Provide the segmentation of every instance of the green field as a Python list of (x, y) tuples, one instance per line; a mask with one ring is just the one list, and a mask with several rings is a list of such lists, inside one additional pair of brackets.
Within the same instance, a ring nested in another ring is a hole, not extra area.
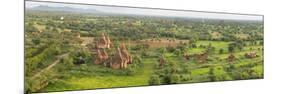
[[(148, 81), (153, 69), (153, 63), (154, 59), (152, 58), (150, 59), (144, 60), (144, 67), (134, 75), (126, 76), (115, 75), (108, 73), (99, 73), (94, 70), (87, 71), (85, 74), (90, 74), (85, 76), (79, 77), (81, 76), (79, 70), (72, 70), (72, 72), (73, 74), (70, 75), (77, 75), (75, 76), (65, 80), (60, 83), (56, 83), (51, 85), (45, 89), (43, 90), (50, 91), (70, 90), (79, 89), (88, 89), (107, 88), (120, 87), (135, 86), (139, 86), (148, 85)], [(102, 68), (98, 67), (95, 65), (91, 65), (91, 63), (88, 67), (89, 69), (96, 68), (94, 69), (100, 68), (101, 70), (105, 68)]]

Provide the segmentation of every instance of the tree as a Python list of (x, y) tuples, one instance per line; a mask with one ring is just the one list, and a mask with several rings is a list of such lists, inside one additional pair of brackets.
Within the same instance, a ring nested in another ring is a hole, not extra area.
[(40, 44), (40, 39), (39, 38), (35, 38), (31, 40), (33, 41), (32, 42), (36, 45)]
[(197, 45), (193, 43), (191, 45), (192, 48), (197, 48)]
[(181, 56), (181, 54), (182, 54), (180, 49), (176, 49), (174, 52), (175, 55), (177, 56)]
[(160, 50), (160, 54), (162, 54), (162, 55), (166, 53), (166, 51), (167, 51), (165, 47), (161, 47), (163, 48), (160, 48), (159, 52)]
[(263, 45), (264, 43), (265, 42), (261, 41), (260, 40), (259, 45)]
[(215, 50), (215, 46), (214, 48), (211, 44), (209, 44), (206, 51), (208, 54), (212, 54)]
[(230, 72), (234, 71), (236, 68), (233, 64), (228, 64), (230, 65), (227, 65), (223, 68), (225, 68), (225, 71)]
[(68, 57), (64, 57), (62, 60), (62, 63), (66, 66), (68, 67), (72, 67), (74, 65), (73, 62), (73, 58)]
[(238, 46), (239, 51), (242, 51), (243, 49), (243, 47), (242, 46)]
[(35, 26), (31, 25), (27, 25), (25, 31), (28, 32), (38, 32), (39, 31)]
[(250, 75), (246, 72), (243, 72), (239, 75), (241, 75), (241, 79), (249, 79)]
[(191, 38), (189, 42), (191, 44), (195, 44), (196, 43), (196, 39), (195, 38)]
[(115, 47), (116, 48), (120, 46), (120, 42), (116, 40), (116, 41), (113, 42), (113, 43)]
[(176, 48), (171, 46), (172, 45), (168, 45), (168, 47), (166, 47), (166, 50), (169, 52), (173, 52), (177, 49)]
[(133, 64), (134, 64), (140, 67), (141, 66), (143, 66), (142, 59), (140, 56), (134, 56), (133, 59)]
[(219, 54), (223, 54), (224, 53), (224, 49), (222, 48), (219, 50)]
[(233, 53), (234, 51), (234, 46), (230, 45), (228, 47), (228, 51), (229, 53)]
[(74, 54), (73, 58), (74, 64), (83, 64), (89, 62), (90, 62), (91, 58), (91, 56), (89, 52), (82, 49), (83, 50), (80, 50), (76, 52), (72, 53)]
[(212, 81), (216, 81), (216, 77), (214, 72), (214, 68), (212, 66), (209, 70), (209, 79)]

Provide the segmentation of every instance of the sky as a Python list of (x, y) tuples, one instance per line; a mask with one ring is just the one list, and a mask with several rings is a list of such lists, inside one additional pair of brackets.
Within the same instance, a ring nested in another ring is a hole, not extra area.
[(153, 9), (135, 8), (124, 7), (110, 6), (89, 5), (75, 4), (56, 3), (46, 2), (42, 2), (26, 1), (26, 8), (30, 8), (38, 6), (43, 5), (51, 7), (70, 7), (75, 8), (90, 9), (94, 9), (103, 12), (111, 13), (126, 14), (130, 14), (154, 16), (164, 16), (183, 17), (204, 18), (211, 19), (221, 19), (240, 20), (255, 20), (262, 21), (263, 19), (263, 17), (262, 16), (252, 15), (243, 15), (235, 14), (217, 13), (202, 12), (188, 11), (179, 11), (169, 10)]

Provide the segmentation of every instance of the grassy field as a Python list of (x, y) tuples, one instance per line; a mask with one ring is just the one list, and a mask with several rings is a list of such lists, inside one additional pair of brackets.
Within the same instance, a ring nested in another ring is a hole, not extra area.
[[(108, 88), (120, 87), (135, 86), (139, 86), (148, 85), (148, 81), (150, 76), (153, 71), (153, 67), (156, 60), (154, 59), (156, 58), (148, 58), (144, 60), (144, 67), (139, 71), (136, 74), (127, 76), (113, 75), (109, 73), (105, 73), (94, 71), (89, 71), (86, 73), (83, 74), (91, 74), (89, 75), (84, 75), (81, 77), (80, 78), (81, 74), (79, 69), (75, 70), (72, 70), (72, 75), (77, 75), (75, 76), (70, 76), (72, 77), (66, 79), (59, 83), (55, 83), (47, 87), (42, 91), (50, 91), (69, 90), (89, 89)], [(105, 69), (101, 66), (93, 65), (94, 64), (89, 64), (88, 68), (96, 68), (94, 69), (100, 68), (101, 70)]]

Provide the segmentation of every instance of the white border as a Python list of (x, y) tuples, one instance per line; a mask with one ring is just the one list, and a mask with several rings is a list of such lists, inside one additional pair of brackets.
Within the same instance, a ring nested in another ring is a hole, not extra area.
[[(192, 10), (207, 11), (224, 12), (254, 14), (260, 14), (265, 15), (264, 22), (265, 20), (265, 78), (262, 80), (248, 80), (240, 81), (220, 82), (216, 82), (192, 84), (179, 85), (159, 86), (141, 87), (125, 88), (111, 89), (93, 90), (81, 91), (65, 92), (63, 93), (76, 94), (125, 94), (264, 94), (268, 93), (273, 94), (281, 94), (280, 89), (281, 70), (280, 69), (281, 65), (280, 58), (281, 49), (280, 40), (281, 35), (280, 14), (280, 2), (277, 0), (230, 0), (232, 1), (226, 0), (51, 0), (49, 1), (66, 2), (70, 2), (94, 4), (118, 5), (125, 6), (148, 7), (156, 8), (175, 9)], [(0, 51), (0, 75), (1, 73), (0, 82), (0, 90), (1, 94), (18, 94), (23, 92), (23, 9), (23, 0), (4, 0), (0, 3), (1, 8), (0, 27), (0, 44), (1, 42)]]

